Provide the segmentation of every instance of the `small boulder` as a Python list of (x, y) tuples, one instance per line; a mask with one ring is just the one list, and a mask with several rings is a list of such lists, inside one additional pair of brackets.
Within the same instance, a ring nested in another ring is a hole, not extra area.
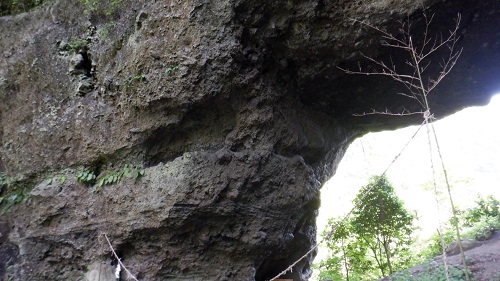
[[(459, 244), (457, 241), (454, 241), (447, 247), (446, 252), (447, 255), (455, 255), (460, 253), (460, 249)], [(480, 245), (481, 244), (477, 241), (467, 239), (461, 241), (462, 245), (464, 251), (474, 248)]]

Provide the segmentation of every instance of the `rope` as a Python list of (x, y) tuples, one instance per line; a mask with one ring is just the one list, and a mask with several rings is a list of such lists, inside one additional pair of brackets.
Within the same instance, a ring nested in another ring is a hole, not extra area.
[(445, 273), (446, 281), (449, 281), (449, 269), (447, 260), (446, 249), (446, 244), (442, 232), (442, 226), (440, 210), (438, 196), (438, 191), (437, 187), (436, 174), (434, 166), (432, 147), (431, 136), (430, 138), (429, 121), (431, 117), (430, 112), (431, 111), (427, 110), (424, 115), (424, 121), (426, 125), (430, 159), (433, 180), (434, 194), (437, 208), (438, 216), (438, 229), (437, 229), (440, 239), (443, 261), (445, 269)]
[[(461, 50), (455, 51), (454, 47), (458, 39), (457, 36), (460, 20), (460, 13), (456, 20), (456, 24), (455, 29), (450, 31), (449, 37), (445, 38), (441, 38), (437, 45), (428, 45), (427, 35), (427, 28), (424, 33), (424, 42), (420, 50), (414, 46), (412, 39), (409, 33), (409, 23), (408, 26), (408, 31), (403, 31), (404, 35), (404, 40), (398, 39), (391, 34), (383, 31), (378, 28), (363, 22), (360, 22), (382, 33), (389, 42), (384, 45), (395, 48), (401, 48), (410, 52), (412, 62), (407, 63), (414, 68), (414, 73), (409, 75), (401, 74), (396, 71), (395, 67), (390, 67), (383, 63), (366, 56), (365, 57), (383, 69), (379, 72), (375, 72), (351, 71), (342, 69), (346, 74), (382, 75), (388, 76), (407, 87), (411, 91), (411, 95), (402, 94), (405, 96), (417, 100), (425, 110), (423, 114), (424, 121), (417, 131), (403, 149), (389, 165), (380, 178), (383, 178), (388, 170), (414, 138), (422, 126), (426, 125), (431, 156), (431, 167), (433, 175), (435, 193), (437, 202), (437, 188), (434, 164), (432, 158), (432, 148), (429, 127), (432, 128), (436, 145), (446, 182), (449, 198), (451, 205), (459, 245), (466, 276), (466, 280), (470, 281), (457, 222), (457, 218), (447, 174), (437, 138), (433, 124), (433, 116), (431, 113), (428, 101), (427, 96), (441, 81), (452, 69), (461, 53)], [(449, 56), (441, 66), (442, 70), (436, 80), (430, 80), (427, 88), (424, 84), (424, 80), (422, 76), (427, 66), (421, 67), (422, 61), (428, 56), (445, 45), (450, 51)], [(318, 243), (299, 259), (275, 277), (269, 280), (273, 281), (290, 271), (296, 265), (310, 254), (317, 249), (318, 245), (322, 243), (333, 235), (338, 227), (343, 224), (346, 220), (364, 199), (367, 194), (378, 182), (369, 187), (358, 202), (330, 232)], [(444, 239), (441, 232), (440, 234), (446, 271), (446, 280), (449, 281), (448, 270), (446, 259), (446, 253), (444, 247)], [(392, 114), (388, 111), (384, 112), (378, 112), (374, 111), (373, 113), (366, 113), (363, 115), (374, 114), (397, 115), (408, 115), (407, 111), (402, 114)], [(426, 27), (428, 28), (430, 23), (425, 15), (426, 22)], [(424, 53), (426, 46), (431, 48)], [(409, 113), (410, 114), (416, 114), (419, 112)]]
[(138, 281), (138, 280), (125, 266), (121, 261), (121, 260), (116, 253), (109, 239), (108, 238), (106, 233), (102, 233), (102, 235), (106, 240), (114, 256), (117, 260), (119, 264), (127, 273), (128, 278), (130, 278), (136, 281)]
[(430, 123), (434, 136), (439, 157), (441, 163), (446, 184), (451, 207), (454, 220), (454, 224), (457, 237), (457, 240), (465, 273), (466, 279), (468, 281), (470, 281), (470, 278), (464, 252), (463, 245), (462, 245), (460, 232), (458, 226), (458, 222), (456, 209), (454, 205), (450, 186), (446, 168), (445, 167), (438, 140), (438, 138), (434, 127), (432, 121)]
[[(453, 204), (450, 186), (439, 145), (438, 146), (438, 141), (432, 121), (434, 119), (433, 114), (430, 113), (430, 109), (429, 108), (423, 113), (424, 120), (409, 140), (391, 162), (381, 175), (382, 179), (391, 167), (397, 160), (416, 136), (422, 127), (426, 124), (428, 138), (432, 172), (433, 174), (434, 188), (437, 204), (437, 187), (434, 163), (432, 159), (432, 150), (429, 125), (432, 129), (441, 163), (444, 173), (450, 199), (454, 216), (456, 219), (456, 211)], [(329, 233), (324, 238), (288, 267), (270, 280), (268, 281), (274, 281), (276, 280), (288, 272), (292, 272), (293, 268), (300, 262), (306, 258), (312, 253), (323, 243), (334, 235), (338, 227), (342, 225), (351, 215), (354, 210), (358, 207), (372, 188), (378, 184), (378, 182), (370, 186), (355, 205)], [(446, 280), (449, 281), (449, 272), (445, 248), (445, 243), (443, 235), (440, 230), (441, 226), (441, 222), (439, 220), (439, 227), (438, 232), (440, 236), (441, 244), (443, 252), (443, 260), (445, 268)], [(458, 241), (466, 276), (466, 280), (470, 281), (470, 279), (465, 259), (458, 229), (457, 230), (457, 235)], [(426, 103), (427, 101), (426, 95), (424, 96)], [(438, 213), (439, 211), (439, 205), (438, 207)]]
[[(421, 104), (425, 107), (424, 120), (429, 135), (429, 123), (433, 131), (437, 149), (444, 175), (452, 211), (457, 238), (466, 277), (466, 281), (470, 281), (470, 278), (461, 241), (460, 232), (458, 228), (456, 212), (453, 201), (449, 182), (436, 133), (433, 124), (433, 116), (431, 113), (429, 103), (427, 97), (430, 92), (439, 83), (440, 79), (444, 78), (451, 69), (455, 65), (456, 61), (460, 55), (461, 51), (454, 54), (454, 50), (455, 42), (449, 47), (450, 51), (450, 55), (438, 78), (432, 87), (425, 87), (423, 78), (422, 77), (422, 73), (425, 69), (420, 67), (421, 57), (417, 58), (417, 54), (414, 47), (411, 37), (409, 37), (409, 43), (410, 51), (413, 61), (415, 71), (417, 75), (417, 82), (419, 82), (419, 95), (425, 103)], [(450, 33), (452, 37), (455, 38), (458, 24), (454, 32)], [(450, 69), (446, 70), (446, 65), (451, 62)], [(447, 281), (449, 281), (448, 270), (446, 270)], [(456, 22), (460, 23), (460, 14)], [(443, 239), (442, 234), (440, 234), (441, 239)], [(432, 170), (434, 175), (434, 166)], [(456, 57), (455, 61), (452, 57)], [(447, 256), (445, 252), (443, 256)]]
[[(465, 258), (460, 232), (458, 226), (457, 212), (456, 211), (453, 200), (450, 186), (447, 173), (439, 144), (438, 138), (433, 124), (433, 116), (430, 112), (430, 109), (427, 97), (428, 92), (423, 91), (422, 94), (425, 104), (426, 110), (424, 114), (424, 121), (427, 127), (428, 139), (430, 139), (429, 125), (432, 130), (434, 137), (434, 139), (441, 164), (446, 185), (449, 199), (451, 206), (454, 223), (453, 223), (456, 232), (458, 245), (460, 250), (461, 258), (465, 273), (466, 281), (470, 281), (470, 277), (468, 271), (468, 267)], [(449, 281), (449, 276), (447, 264), (445, 262), (446, 275), (447, 281)], [(442, 247), (444, 247), (443, 243), (444, 238), (440, 232), (440, 236)], [(417, 67), (417, 72), (420, 78), (420, 69), (421, 68)], [(435, 178), (435, 173), (433, 163), (432, 165), (433, 173)], [(444, 250), (443, 256), (446, 257), (446, 253)], [(446, 261), (446, 258), (443, 258), (443, 261)], [(432, 161), (432, 153), (431, 155), (431, 163)], [(434, 189), (437, 189), (436, 184)], [(416, 59), (414, 55), (415, 63)], [(421, 84), (422, 82), (421, 78), (420, 80)]]
[(317, 249), (319, 245), (323, 243), (334, 235), (338, 227), (342, 225), (350, 216), (352, 213), (361, 203), (374, 186), (378, 184), (381, 178), (383, 178), (391, 167), (397, 160), (401, 155), (416, 136), (425, 123), (425, 120), (418, 128), (401, 150), (395, 157), (384, 171), (381, 176), (379, 180), (374, 184), (369, 187), (362, 196), (361, 198), (350, 210), (334, 228), (321, 240), (297, 260), (277, 275), (268, 281), (272, 281), (276, 280), (288, 272), (292, 272), (293, 267), (306, 258)]

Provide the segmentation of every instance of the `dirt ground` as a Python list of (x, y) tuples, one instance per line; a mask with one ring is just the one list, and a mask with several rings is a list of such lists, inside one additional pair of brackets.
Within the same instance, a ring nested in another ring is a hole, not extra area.
[[(495, 231), (489, 239), (485, 241), (481, 241), (477, 247), (465, 251), (466, 260), (469, 268), (474, 274), (478, 281), (487, 281), (500, 280), (500, 231)], [(450, 264), (457, 265), (461, 264), (460, 254), (448, 257)]]
[[(464, 252), (469, 269), (474, 275), (477, 281), (500, 281), (500, 231), (495, 231), (488, 240), (478, 242), (476, 247), (469, 249)], [(452, 265), (461, 266), (462, 263), (460, 254), (456, 254), (447, 257), (448, 264)], [(417, 266), (410, 271), (417, 272), (423, 270), (422, 266)], [(436, 258), (435, 261), (442, 264), (442, 258)]]

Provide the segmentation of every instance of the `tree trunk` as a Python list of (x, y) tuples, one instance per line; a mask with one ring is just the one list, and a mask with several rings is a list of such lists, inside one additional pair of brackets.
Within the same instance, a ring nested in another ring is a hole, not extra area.
[(344, 266), (346, 273), (346, 281), (349, 281), (349, 268), (348, 263), (347, 256), (344, 243), (344, 241), (342, 238), (342, 247), (344, 259)]
[(390, 259), (390, 253), (389, 244), (387, 240), (385, 238), (383, 243), (386, 255), (388, 266), (389, 266), (390, 274), (394, 274), (392, 266)]

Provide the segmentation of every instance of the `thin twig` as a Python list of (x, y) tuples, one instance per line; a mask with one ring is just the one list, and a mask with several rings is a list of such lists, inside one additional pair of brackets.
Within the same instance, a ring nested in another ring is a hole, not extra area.
[[(401, 84), (407, 89), (408, 93), (396, 93), (415, 100), (423, 107), (420, 113), (429, 109), (429, 105), (426, 98), (453, 68), (461, 54), (462, 49), (455, 50), (455, 46), (459, 38), (458, 32), (461, 18), (459, 13), (456, 19), (454, 28), (450, 30), (448, 36), (441, 36), (429, 37), (429, 27), (434, 18), (434, 14), (430, 18), (424, 13), (425, 23), (425, 30), (423, 34), (423, 40), (420, 46), (416, 46), (412, 39), (410, 21), (402, 22), (399, 31), (401, 38), (368, 23), (354, 19), (350, 19), (353, 21), (369, 27), (381, 33), (384, 40), (381, 44), (383, 46), (400, 49), (409, 54), (409, 59), (404, 63), (414, 70), (409, 73), (403, 73), (397, 69), (395, 63), (390, 58), (390, 65), (384, 62), (363, 54), (361, 55), (380, 69), (364, 71), (359, 65), (359, 70), (351, 70), (337, 67), (347, 74), (370, 75), (375, 75), (386, 76)], [(424, 83), (424, 74), (431, 64), (429, 56), (445, 46), (447, 47), (449, 54), (445, 60), (439, 65), (441, 69), (435, 78), (430, 78)], [(395, 113), (373, 110), (371, 113), (353, 114), (355, 116), (362, 116), (376, 114), (401, 116), (412, 115), (407, 112)]]
[(372, 112), (365, 112), (361, 114), (353, 114), (353, 116), (357, 116), (376, 115), (381, 115), (400, 116), (406, 116), (418, 114), (424, 114), (424, 112), (411, 112), (406, 109), (402, 109), (404, 110), (400, 113), (394, 113), (390, 112), (387, 108), (385, 111), (377, 111), (374, 109), (372, 109)]
[[(402, 36), (401, 39), (368, 23), (353, 19), (354, 22), (358, 22), (375, 30), (382, 34), (382, 38), (386, 40), (380, 45), (403, 50), (409, 53), (410, 59), (404, 62), (413, 69), (413, 73), (409, 74), (404, 74), (398, 71), (391, 58), (391, 62), (389, 65), (383, 62), (368, 56), (363, 55), (366, 59), (370, 61), (380, 68), (380, 70), (370, 71), (363, 71), (359, 66), (359, 71), (355, 71), (339, 68), (347, 74), (376, 75), (387, 76), (400, 83), (406, 87), (410, 94), (402, 93), (398, 94), (418, 101), (423, 109), (419, 112), (409, 112), (405, 109), (400, 113), (392, 113), (387, 109), (383, 112), (377, 111), (373, 108), (371, 113), (355, 114), (353, 116), (362, 116), (376, 114), (399, 116), (423, 113), (424, 121), (422, 125), (427, 124), (428, 137), (430, 143), (429, 128), (429, 124), (433, 131), (446, 181), (450, 201), (452, 205), (453, 216), (456, 220), (456, 211), (453, 204), (452, 196), (445, 168), (432, 122), (434, 116), (431, 114), (429, 102), (427, 97), (452, 69), (461, 55), (462, 49), (455, 51), (455, 46), (459, 38), (458, 33), (461, 17), (459, 13), (455, 21), (455, 27), (446, 38), (441, 35), (433, 38), (429, 38), (429, 27), (433, 19), (432, 15), (430, 19), (424, 14), (426, 24), (422, 42), (420, 47), (414, 45), (411, 34), (411, 24), (409, 20), (405, 23), (401, 22), (400, 32)], [(431, 61), (425, 61), (428, 57), (440, 49), (445, 46), (449, 49), (449, 56), (439, 65), (441, 69), (435, 79), (430, 78), (424, 83), (424, 73), (430, 65)], [(467, 270), (467, 268), (460, 239), (460, 233), (458, 227), (456, 227), (456, 232), (462, 256), (462, 261), (466, 271), (466, 279), (470, 280)], [(325, 236), (329, 238), (334, 234), (336, 230), (352, 212), (352, 210)], [(277, 276), (273, 280), (284, 274), (300, 261), (312, 252), (319, 245), (317, 245), (309, 251), (298, 261)], [(446, 259), (444, 256), (444, 261), (446, 269), (446, 280), (449, 280)], [(434, 167), (431, 156), (431, 164), (434, 174)], [(443, 240), (442, 234), (440, 232), (441, 240)], [(320, 243), (325, 242), (324, 238)], [(393, 162), (399, 157), (400, 153)], [(435, 192), (437, 192), (436, 185)]]

